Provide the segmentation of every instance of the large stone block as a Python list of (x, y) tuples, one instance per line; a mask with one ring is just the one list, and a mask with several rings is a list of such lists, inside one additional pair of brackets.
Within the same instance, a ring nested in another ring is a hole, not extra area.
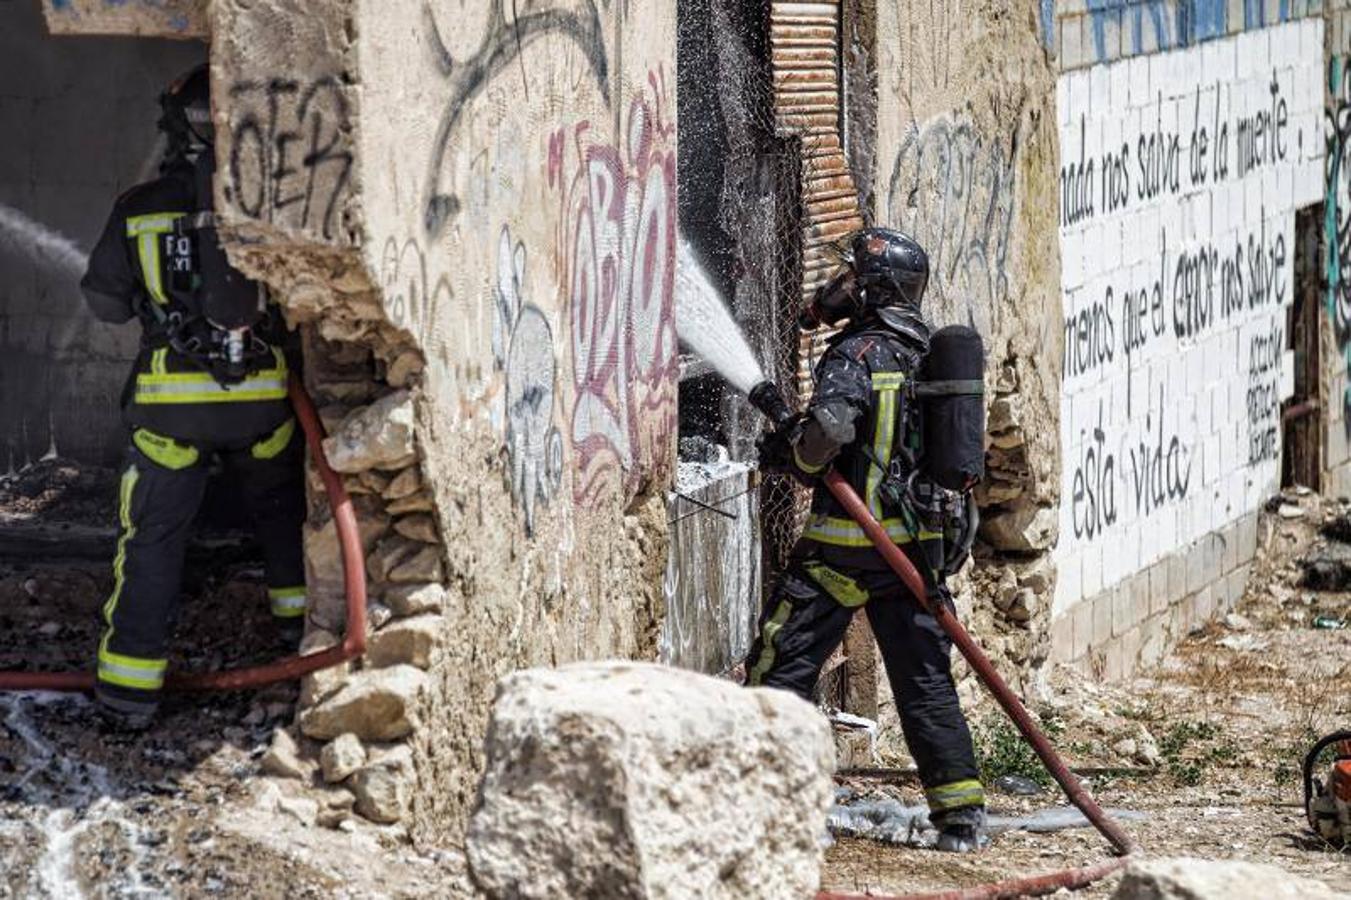
[(302, 715), (300, 722), (303, 733), (312, 738), (330, 740), (349, 732), (363, 740), (390, 741), (405, 737), (413, 731), (417, 724), (415, 708), (419, 692), (426, 683), (426, 673), (409, 665), (399, 665), (388, 668), (364, 671), (353, 677), (332, 696)]
[(338, 428), (335, 434), (324, 441), (324, 450), (333, 469), (338, 472), (356, 473), (375, 468), (391, 470), (404, 468), (416, 460), (415, 439), (415, 417), (412, 399), (407, 391), (398, 391), (351, 413)]
[(479, 806), (470, 823), (468, 851), (476, 882), (490, 897), (539, 898), (598, 896), (621, 898), (783, 898), (808, 896), (817, 888), (825, 814), (831, 801), (834, 748), (829, 724), (810, 705), (783, 691), (744, 689), (728, 682), (649, 664), (595, 663), (515, 673), (501, 682), (486, 745), (487, 765)]
[(1180, 858), (1145, 859), (1131, 865), (1113, 896), (1113, 900), (1297, 900), (1333, 900), (1347, 895), (1333, 890), (1322, 883), (1299, 877), (1274, 866), (1244, 862)]

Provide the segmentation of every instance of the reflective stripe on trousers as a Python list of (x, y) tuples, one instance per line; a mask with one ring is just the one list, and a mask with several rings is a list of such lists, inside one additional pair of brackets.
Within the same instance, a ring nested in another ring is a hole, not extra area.
[(166, 659), (144, 659), (111, 652), (109, 643), (114, 634), (113, 615), (121, 601), (125, 582), (126, 544), (136, 536), (136, 529), (131, 509), (136, 486), (140, 476), (138, 468), (133, 463), (124, 472), (119, 493), (119, 521), (121, 529), (114, 561), (114, 587), (103, 608), (106, 629), (98, 647), (98, 681), (106, 683), (141, 690), (153, 691), (162, 688), (167, 663)]
[(268, 590), (272, 615), (279, 618), (295, 618), (303, 616), (306, 612), (307, 596), (306, 588), (302, 586), (296, 587), (272, 588)]

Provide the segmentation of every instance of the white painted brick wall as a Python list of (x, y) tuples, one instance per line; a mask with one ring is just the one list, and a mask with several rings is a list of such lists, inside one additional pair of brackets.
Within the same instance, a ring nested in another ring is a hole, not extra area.
[[(1062, 150), (1061, 188), (1062, 296), (1067, 325), (1061, 435), (1064, 456), (1056, 615), (1252, 511), (1279, 482), (1279, 402), (1291, 394), (1294, 368), (1285, 319), (1294, 291), (1294, 210), (1322, 200), (1323, 21), (1311, 18), (1177, 50), (1068, 72), (1059, 78), (1057, 104)], [(1240, 125), (1262, 116), (1264, 135), (1270, 136), (1273, 72), (1286, 116), (1282, 156), (1270, 152), (1249, 172), (1240, 171)], [(1176, 138), (1176, 174), (1157, 192), (1144, 190), (1150, 138), (1168, 148)], [(1104, 168), (1125, 142), (1129, 199), (1113, 212), (1106, 204)], [(1067, 205), (1066, 180), (1081, 161), (1093, 170), (1087, 192), (1092, 211)], [(1242, 284), (1239, 304), (1225, 310), (1226, 278), (1237, 255)], [(1192, 178), (1191, 154), (1203, 128), (1208, 141), (1204, 178)], [(1143, 347), (1126, 303), (1143, 291), (1146, 299)], [(1186, 326), (1186, 285), (1191, 284), (1205, 313), (1194, 328)], [(1227, 176), (1216, 178), (1215, 162), (1222, 145), (1221, 129)], [(1081, 316), (1097, 323), (1085, 341)], [(1190, 269), (1180, 266), (1182, 258), (1201, 261)], [(1268, 290), (1253, 290), (1259, 274)]]

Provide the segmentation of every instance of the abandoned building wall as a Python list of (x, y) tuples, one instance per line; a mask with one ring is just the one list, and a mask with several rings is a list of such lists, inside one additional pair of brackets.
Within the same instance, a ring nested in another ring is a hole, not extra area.
[[(308, 682), (301, 728), (323, 742), (349, 723), (384, 758), (370, 779), (397, 771), (403, 784), (399, 813), (421, 838), (455, 836), (473, 802), (483, 731), (497, 678), (517, 668), (594, 657), (653, 657), (657, 654), (666, 548), (666, 498), (675, 465), (677, 358), (673, 296), (676, 260), (675, 3), (650, 4), (631, 16), (628, 5), (579, 0), (517, 7), (506, 0), (474, 4), (335, 0), (222, 0), (212, 6), (221, 177), (217, 195), (237, 263), (276, 286), (294, 321), (308, 323), (316, 368), (306, 375), (336, 433), (331, 444), (359, 497), (377, 612), (372, 652), (358, 670)], [(330, 527), (317, 510), (308, 530), (312, 641), (336, 640), (340, 592)], [(394, 724), (348, 714), (386, 703), (407, 713)]]
[(462, 6), (406, 1), (361, 6), (363, 121), (359, 153), (367, 162), (363, 187), (367, 266), (378, 275), (389, 320), (411, 333), (426, 359), (420, 418), (426, 476), (433, 487), (455, 595), (447, 663), (436, 674), (443, 697), (420, 755), (430, 780), (419, 800), (419, 827), (456, 820), (473, 801), (483, 729), (497, 678), (517, 668), (583, 658), (656, 656), (666, 552), (666, 499), (675, 463), (677, 367), (674, 298), (677, 232), (676, 171), (675, 5), (580, 2), (536, 4), (518, 15), (506, 0)]
[(936, 4), (906, 0), (878, 0), (876, 29), (877, 93), (875, 222), (912, 233), (929, 250), (932, 274), (925, 308), (935, 325), (974, 325), (986, 340), (991, 442), (987, 478), (978, 495), (984, 519), (980, 540), (987, 546), (973, 570), (975, 627), (988, 647), (1020, 668), (1033, 668), (1047, 657), (1049, 610), (1044, 600), (1055, 580), (1047, 556), (1056, 538), (1059, 451), (1055, 427), (1060, 408), (1056, 359), (1060, 345), (1058, 302), (1059, 261), (1055, 235), (1054, 173), (1057, 158), (1054, 98), (1055, 74), (1038, 34), (1038, 3), (972, 0)]
[(119, 398), (139, 342), (137, 326), (107, 326), (90, 316), (78, 287), (87, 253), (99, 236), (117, 196), (137, 182), (155, 176), (162, 148), (157, 142), (158, 95), (171, 80), (206, 57), (204, 45), (120, 38), (48, 36), (38, 3), (6, 4), (0, 36), (0, 119), (13, 126), (0, 145), (0, 435), (0, 472), (20, 467), (52, 451), (88, 463), (116, 465), (125, 440), (120, 423)]
[(1325, 43), (1324, 188), (1322, 243), (1325, 287), (1321, 361), (1323, 374), (1320, 394), (1323, 429), (1323, 492), (1330, 496), (1351, 496), (1351, 160), (1346, 153), (1351, 136), (1351, 1), (1332, 0), (1326, 3), (1324, 38)]
[(1059, 193), (1064, 335), (1060, 440), (1064, 455), (1055, 613), (1055, 656), (1112, 678), (1157, 661), (1191, 626), (1231, 607), (1242, 593), (1254, 549), (1258, 506), (1280, 487), (1283, 401), (1291, 395), (1294, 371), (1287, 314), (1295, 296), (1295, 211), (1323, 200), (1323, 19), (1298, 4), (1249, 4), (1231, 16), (1232, 4), (1199, 1), (1173, 4), (1057, 4), (1058, 18), (1046, 34), (1063, 64), (1056, 94), (1061, 152)]
[(40, 0), (51, 33), (66, 35), (118, 35), (180, 39), (200, 39), (208, 36), (207, 9), (208, 0)]

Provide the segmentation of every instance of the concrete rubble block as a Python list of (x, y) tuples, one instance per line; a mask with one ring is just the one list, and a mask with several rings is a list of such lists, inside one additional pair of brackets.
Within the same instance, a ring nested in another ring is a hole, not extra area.
[(400, 500), (408, 497), (418, 492), (422, 486), (422, 480), (420, 471), (418, 467), (414, 466), (404, 470), (396, 475), (389, 483), (383, 493), (384, 500)]
[(434, 502), (430, 494), (424, 491), (420, 491), (409, 496), (390, 502), (387, 507), (387, 512), (391, 515), (404, 515), (409, 513), (430, 512), (434, 509)]
[(430, 544), (440, 544), (441, 540), (437, 528), (435, 520), (430, 514), (418, 513), (401, 518), (395, 521), (394, 529), (398, 534), (419, 542)]
[(397, 584), (435, 582), (443, 580), (444, 574), (441, 549), (439, 545), (421, 545), (423, 549), (405, 560), (388, 573), (388, 581)]
[(442, 620), (439, 616), (429, 614), (396, 621), (373, 636), (370, 641), (366, 656), (367, 661), (371, 666), (380, 667), (407, 664), (424, 670), (429, 669), (433, 652), (442, 631)]
[[(329, 515), (319, 520), (312, 519), (304, 525), (303, 536), (306, 561), (314, 573), (322, 579), (340, 584), (343, 572), (341, 550), (334, 521)], [(353, 505), (357, 520), (360, 539), (364, 552), (370, 553), (389, 529), (390, 519), (384, 514), (379, 499), (364, 496), (354, 498)]]
[(281, 796), (277, 802), (277, 810), (290, 815), (303, 825), (307, 827), (312, 827), (316, 824), (320, 809), (318, 802), (306, 797), (293, 797)]
[(318, 740), (331, 740), (350, 732), (363, 741), (384, 741), (397, 740), (410, 734), (418, 725), (416, 710), (418, 695), (428, 680), (426, 674), (413, 666), (401, 665), (388, 668), (367, 670), (356, 674), (335, 694), (302, 714), (299, 724), (303, 733)]
[[(337, 665), (318, 670), (304, 677), (301, 681), (299, 697), (297, 703), (299, 708), (304, 709), (315, 705), (334, 694), (345, 685), (351, 673), (351, 662), (344, 662)], [(301, 655), (309, 655), (335, 645), (340, 641), (336, 634), (321, 629), (314, 629), (304, 636), (299, 651)]]
[(981, 523), (980, 537), (996, 549), (1012, 551), (1031, 551), (1048, 549), (1055, 540), (1057, 528), (1056, 518), (1057, 514), (1054, 509), (1026, 504), (1021, 504), (1013, 509), (996, 513)]
[(486, 743), (486, 771), (468, 835), (468, 852), (475, 881), (490, 898), (546, 898), (592, 896), (647, 898), (781, 898), (810, 896), (818, 887), (824, 819), (832, 799), (833, 737), (828, 722), (811, 706), (785, 691), (747, 689), (703, 675), (642, 663), (586, 663), (557, 669), (520, 671), (500, 681)]
[(274, 734), (271, 744), (260, 761), (260, 767), (264, 773), (283, 778), (302, 780), (308, 780), (315, 769), (312, 763), (301, 758), (300, 749), (293, 737), (285, 729), (278, 729)]
[(447, 589), (439, 583), (415, 583), (392, 587), (383, 593), (382, 600), (391, 610), (396, 617), (409, 617), (429, 613), (438, 613), (442, 611), (447, 601)]
[(389, 384), (395, 387), (407, 387), (413, 379), (423, 371), (424, 363), (420, 354), (413, 350), (407, 350), (402, 353), (390, 363), (385, 377)]
[(1317, 881), (1300, 877), (1272, 865), (1178, 857), (1140, 860), (1130, 866), (1113, 896), (1113, 900), (1297, 900), (1332, 900), (1348, 896)]
[(324, 779), (328, 783), (341, 782), (362, 767), (366, 762), (366, 751), (359, 738), (350, 733), (340, 735), (324, 747), (320, 755), (320, 764)]
[(416, 461), (414, 407), (411, 395), (406, 391), (397, 391), (368, 406), (357, 409), (347, 416), (332, 436), (324, 440), (324, 450), (334, 471), (354, 474), (370, 469), (402, 469)]
[(374, 822), (385, 824), (394, 824), (402, 819), (406, 811), (409, 785), (408, 775), (403, 766), (393, 762), (381, 761), (364, 767), (351, 776), (349, 784), (356, 798), (355, 807), (357, 813)]
[(367, 629), (369, 634), (379, 631), (393, 619), (393, 613), (388, 607), (381, 603), (372, 601), (367, 603)]
[(424, 549), (425, 545), (399, 535), (393, 535), (379, 542), (369, 554), (367, 562), (367, 572), (372, 581), (387, 582), (391, 573), (406, 561)]

